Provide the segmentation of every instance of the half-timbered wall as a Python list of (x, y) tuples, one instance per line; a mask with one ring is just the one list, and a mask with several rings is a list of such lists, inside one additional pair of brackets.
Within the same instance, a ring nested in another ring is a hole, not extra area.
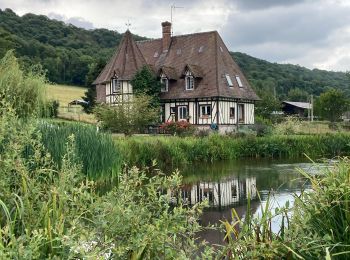
[(106, 84), (105, 86), (106, 90), (106, 103), (112, 104), (114, 103), (123, 102), (127, 102), (131, 101), (132, 95), (132, 85), (128, 82), (130, 81), (122, 81), (121, 79), (120, 84), (120, 90), (116, 92), (113, 92), (112, 84), (111, 82)]
[[(181, 192), (182, 198), (187, 201), (191, 206), (206, 199), (208, 200), (210, 206), (218, 207), (222, 207), (229, 206), (234, 204), (238, 204), (248, 199), (255, 199), (257, 195), (256, 184), (256, 177), (250, 177), (241, 179), (239, 178), (228, 179), (223, 181), (217, 182), (199, 182), (190, 186), (186, 184), (186, 188), (183, 188)], [(169, 194), (172, 193), (168, 190)]]
[[(213, 124), (224, 125), (235, 125), (237, 122), (237, 118), (239, 118), (239, 109), (243, 108), (243, 118), (239, 122), (239, 124), (254, 124), (254, 103), (244, 103), (232, 101), (214, 100), (208, 100), (206, 101), (196, 101), (168, 102), (164, 104), (165, 112), (165, 121), (176, 121), (181, 120), (179, 117), (179, 107), (186, 106), (188, 112), (188, 116), (187, 120), (192, 124), (199, 125), (209, 125)], [(202, 115), (201, 111), (204, 106), (210, 106), (210, 115)], [(242, 106), (236, 105), (241, 104)]]

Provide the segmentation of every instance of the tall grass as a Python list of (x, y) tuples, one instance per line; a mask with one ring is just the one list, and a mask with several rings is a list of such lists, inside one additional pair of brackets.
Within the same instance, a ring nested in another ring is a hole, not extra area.
[(12, 51), (8, 51), (4, 57), (0, 61), (0, 101), (6, 101), (12, 108), (19, 117), (24, 118), (28, 117), (34, 114), (38, 114), (45, 105), (45, 79), (43, 71), (38, 67), (28, 68), (28, 72), (24, 73), (20, 68), (19, 64)]
[[(271, 213), (270, 207), (272, 196), (268, 197), (264, 207), (261, 207), (261, 216), (255, 218), (249, 204), (244, 219), (239, 218), (238, 214), (233, 210), (233, 222), (224, 221), (227, 245), (224, 251), (229, 257), (239, 259), (349, 259), (350, 253), (350, 159), (342, 158), (334, 167), (322, 168), (319, 175), (312, 175), (300, 170), (300, 174), (311, 182), (313, 189), (303, 192), (300, 196), (295, 195), (295, 202), (291, 208), (287, 205)], [(273, 232), (271, 222), (276, 215), (283, 219), (278, 232)]]
[(155, 158), (161, 166), (176, 166), (197, 161), (204, 161), (209, 162), (242, 158), (295, 158), (302, 157), (305, 153), (314, 158), (327, 157), (333, 157), (339, 155), (345, 155), (350, 153), (350, 134), (344, 133), (337, 133), (335, 134), (311, 135), (301, 135), (279, 136), (235, 138), (228, 136), (212, 135), (208, 137), (201, 138), (191, 137), (182, 138), (178, 137), (141, 137), (115, 138), (116, 145), (123, 151), (123, 157), (126, 162), (131, 165), (150, 165)]
[(54, 161), (59, 166), (61, 166), (61, 162), (66, 149), (66, 143), (70, 135), (74, 135), (76, 147), (76, 152), (78, 160), (82, 163), (84, 173), (91, 178), (108, 179), (112, 180), (116, 178), (121, 169), (122, 162), (121, 157), (121, 152), (117, 148), (113, 140), (109, 134), (101, 133), (97, 131), (96, 127), (88, 125), (73, 123), (61, 123), (59, 124), (42, 121), (38, 127), (41, 134), (41, 139), (45, 147), (51, 155)]

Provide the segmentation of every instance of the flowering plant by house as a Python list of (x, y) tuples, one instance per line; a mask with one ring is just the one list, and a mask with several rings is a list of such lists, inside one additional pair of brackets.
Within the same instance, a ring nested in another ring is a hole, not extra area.
[(160, 126), (165, 132), (166, 133), (174, 135), (189, 135), (194, 133), (195, 129), (193, 125), (187, 121), (180, 121), (174, 122), (176, 121), (167, 121)]

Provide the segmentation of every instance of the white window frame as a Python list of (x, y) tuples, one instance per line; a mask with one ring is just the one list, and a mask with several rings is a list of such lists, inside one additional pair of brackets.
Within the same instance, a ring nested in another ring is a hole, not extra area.
[(168, 92), (169, 86), (169, 81), (167, 77), (163, 76), (162, 75), (160, 80), (162, 84), (161, 88), (161, 92)]
[(212, 109), (211, 105), (207, 105), (207, 104), (205, 105), (200, 105), (199, 108), (200, 113), (200, 117), (211, 117)]
[[(188, 119), (188, 107), (185, 105), (181, 105), (183, 106), (178, 106), (178, 121), (183, 121)], [(186, 109), (186, 114), (184, 115), (182, 110), (185, 109)]]
[(194, 78), (191, 72), (189, 71), (186, 72), (185, 81), (185, 86), (186, 90), (194, 90)]
[(229, 87), (233, 87), (233, 83), (229, 74), (225, 74), (226, 80), (228, 84)]
[(243, 86), (242, 82), (239, 76), (237, 74), (235, 77), (239, 87), (242, 88)]
[(112, 92), (115, 93), (119, 92), (121, 88), (121, 81), (117, 78), (112, 78)]

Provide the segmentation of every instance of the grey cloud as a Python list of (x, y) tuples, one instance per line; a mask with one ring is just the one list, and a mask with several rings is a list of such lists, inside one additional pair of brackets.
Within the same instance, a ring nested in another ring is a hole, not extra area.
[(229, 38), (231, 43), (235, 45), (253, 44), (271, 42), (281, 42), (293, 44), (307, 43), (318, 44), (325, 44), (329, 35), (338, 29), (350, 22), (350, 7), (331, 6), (321, 8), (315, 4), (309, 5), (309, 4), (286, 9), (281, 9), (276, 12), (271, 10), (259, 11), (252, 13), (240, 13), (236, 15), (232, 15), (228, 20), (229, 22), (223, 30), (223, 34)]
[(94, 28), (93, 23), (90, 22), (81, 17), (72, 17), (68, 19), (67, 18), (66, 23), (69, 23), (81, 28), (84, 28), (90, 30), (88, 29), (92, 29)]
[(248, 10), (264, 9), (273, 7), (284, 6), (289, 6), (308, 1), (306, 0), (236, 0), (234, 3), (239, 9)]
[(54, 19), (65, 22), (65, 23), (74, 25), (75, 26), (86, 29), (92, 29), (94, 28), (93, 23), (90, 22), (81, 17), (75, 17), (67, 18), (66, 16), (56, 13), (52, 12), (48, 14), (48, 16), (49, 18)]

